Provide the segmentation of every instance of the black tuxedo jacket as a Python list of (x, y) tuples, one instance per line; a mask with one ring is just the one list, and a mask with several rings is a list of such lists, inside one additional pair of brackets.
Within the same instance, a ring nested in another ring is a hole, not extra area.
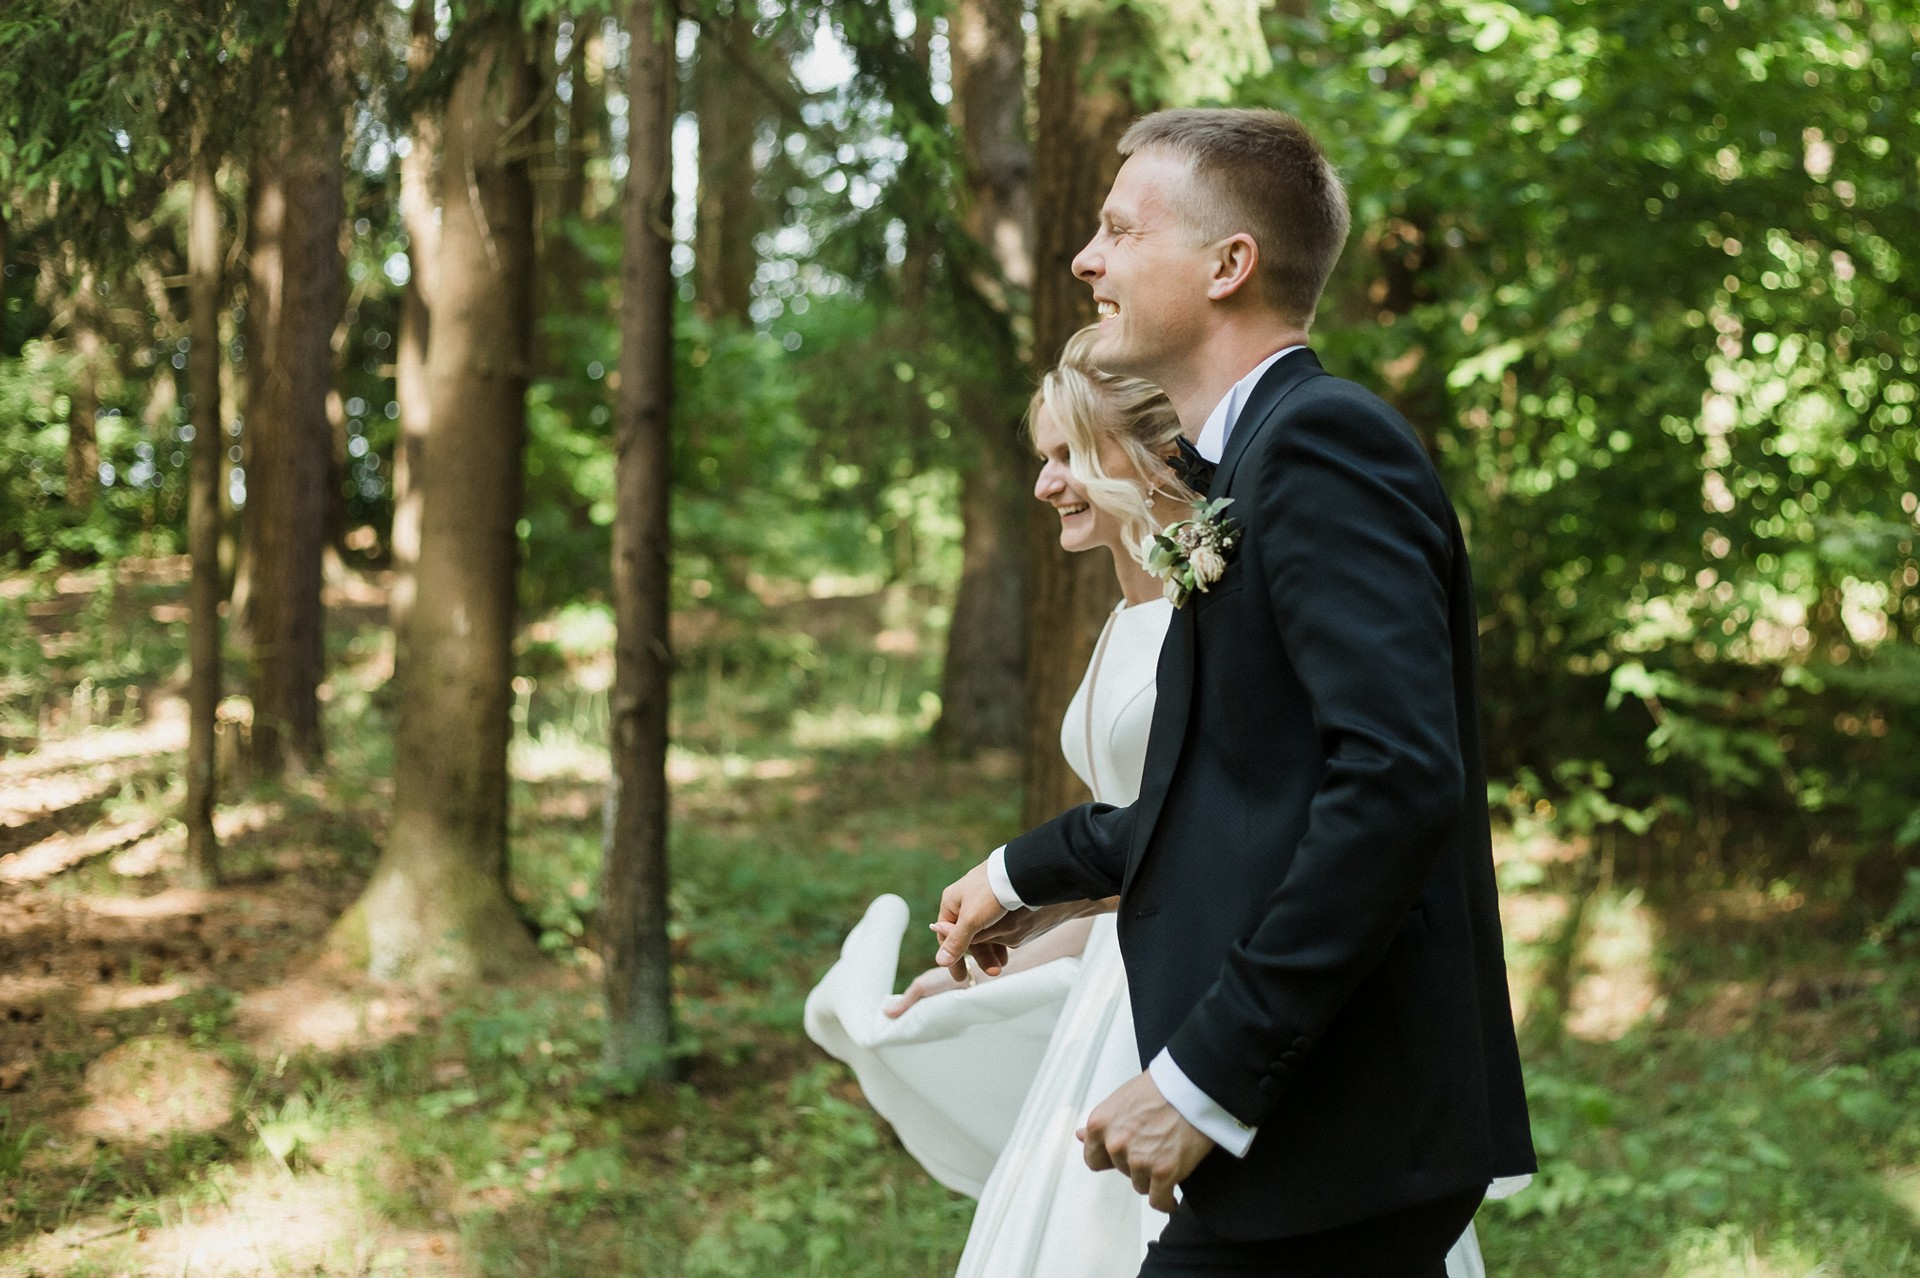
[(1477, 702), (1477, 622), (1459, 522), (1421, 445), (1404, 419), (1371, 392), (1331, 375), (1305, 350), (1284, 356), (1261, 378), (1239, 418), (1211, 487), (1244, 532), (1222, 578), (1178, 611), (1164, 643), (1141, 797), (1129, 808), (1086, 804), (1007, 844), (1005, 866), (1020, 898), (1034, 905), (1120, 894), (1119, 928), (1143, 1063), (1165, 1048), (1194, 1084), (1258, 1134), (1244, 1160), (1215, 1149), (1182, 1187), (1186, 1202), (1210, 1230), (1235, 1239), (1281, 1238), (1333, 1228), (1534, 1168), (1497, 911)]

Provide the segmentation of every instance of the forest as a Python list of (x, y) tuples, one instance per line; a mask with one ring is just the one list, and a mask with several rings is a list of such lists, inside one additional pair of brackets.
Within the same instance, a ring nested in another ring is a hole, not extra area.
[(1022, 425), (1035, 384), (1094, 306), (1068, 264), (1093, 231), (1126, 126), (1165, 105), (1275, 106), (1315, 131), (1352, 192), (1354, 229), (1313, 329), (1321, 361), (1387, 398), (1419, 431), (1465, 527), (1478, 591), (1485, 740), (1508, 962), (1541, 1174), (1476, 1219), (1490, 1275), (1893, 1278), (1920, 1270), (1920, 6), (1904, 0), (277, 0), (0, 0), (0, 1274), (950, 1275), (974, 1207), (930, 1178), (801, 1025), (803, 1001), (872, 897), (896, 891), (930, 921), (942, 887), (1010, 836), (1085, 797), (1058, 744), (1062, 717), (1118, 592), (1103, 556), (1063, 554)]

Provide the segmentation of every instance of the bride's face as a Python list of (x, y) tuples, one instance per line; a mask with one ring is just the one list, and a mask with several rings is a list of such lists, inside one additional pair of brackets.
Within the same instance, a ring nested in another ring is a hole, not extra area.
[[(1113, 515), (1093, 504), (1071, 474), (1068, 443), (1043, 400), (1033, 411), (1033, 441), (1042, 463), (1033, 496), (1055, 508), (1060, 520), (1060, 544), (1066, 551), (1077, 552), (1106, 546), (1122, 553), (1120, 525)], [(1109, 476), (1130, 480), (1136, 478), (1122, 451), (1103, 440), (1101, 461)]]

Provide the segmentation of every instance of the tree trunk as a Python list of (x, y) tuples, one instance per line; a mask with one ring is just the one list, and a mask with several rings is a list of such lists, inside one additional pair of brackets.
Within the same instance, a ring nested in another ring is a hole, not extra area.
[(192, 392), (188, 535), (192, 567), (189, 595), (190, 628), (189, 723), (185, 824), (187, 833), (187, 880), (202, 887), (219, 882), (219, 847), (212, 823), (216, 789), (215, 756), (216, 709), (220, 698), (220, 480), (223, 439), (220, 406), (221, 217), (215, 181), (215, 160), (202, 136), (193, 163), (189, 239), (189, 379)]
[(669, 794), (665, 770), (671, 666), (668, 623), (671, 377), (674, 282), (671, 272), (672, 128), (676, 82), (670, 21), (653, 0), (634, 0), (630, 13), (629, 163), (623, 215), (622, 338), (616, 431), (616, 512), (613, 533), (613, 584), (617, 632), (612, 727), (615, 809), (601, 892), (607, 1030), (604, 1059), (608, 1070), (631, 1077), (656, 1079), (669, 1073), (673, 1026), (667, 921)]
[[(1147, 105), (1133, 101), (1111, 68), (1130, 65), (1120, 42), (1139, 40), (1120, 23), (1096, 24), (1061, 16), (1043, 22), (1038, 94), (1035, 201), (1036, 252), (1033, 308), (1036, 373), (1053, 364), (1070, 335), (1095, 317), (1090, 291), (1072, 276), (1071, 261), (1093, 232), (1101, 205), (1121, 162), (1115, 148), (1121, 133)], [(1107, 555), (1070, 555), (1060, 549), (1055, 512), (1034, 502), (1028, 514), (1027, 705), (1024, 758), (1024, 819), (1034, 825), (1089, 796), (1064, 761), (1058, 738), (1065, 711), (1084, 672), (1101, 627), (1119, 593)]]
[(249, 177), (247, 228), (248, 279), (243, 335), (246, 369), (242, 433), (239, 441), (245, 501), (240, 509), (229, 613), (230, 637), (236, 648), (251, 653), (254, 647), (254, 584), (260, 509), (254, 490), (257, 474), (255, 446), (273, 409), (270, 389), (284, 285), (285, 186), (279, 145), (270, 140), (256, 148)]
[[(423, 107), (413, 117), (410, 149), (401, 162), (399, 203), (402, 225), (408, 240), (409, 279), (402, 293), (396, 348), (396, 396), (400, 411), (393, 463), (393, 514), (389, 541), (393, 576), (390, 594), (390, 617), (396, 653), (396, 677), (407, 650), (406, 631), (416, 591), (424, 481), (422, 458), (430, 422), (430, 390), (427, 376), (431, 313), (431, 277), (437, 240), (433, 171), (440, 127), (431, 110)], [(433, 6), (415, 3), (408, 60), (410, 81), (418, 83), (434, 54)]]
[(383, 854), (360, 901), (336, 929), (336, 942), (380, 979), (468, 979), (523, 972), (538, 956), (506, 893), (509, 721), (518, 560), (533, 304), (533, 197), (523, 141), (511, 134), (534, 100), (534, 72), (519, 28), (502, 24), (478, 37), (455, 84), (447, 110), (443, 163), (443, 211), (433, 283), (433, 335), (428, 355), (432, 424), (421, 465), (431, 481), (422, 510), (417, 594), (408, 626), (408, 653), (401, 678), (392, 826)]
[(68, 432), (66, 451), (66, 501), (81, 517), (90, 511), (98, 483), (100, 461), (97, 431), (98, 401), (98, 372), (102, 354), (95, 277), (91, 267), (80, 266), (74, 274), (74, 293), (70, 324), (70, 341), (75, 360), (74, 383), (69, 397)]
[(1024, 604), (1028, 550), (1024, 534), (1033, 454), (1022, 444), (1015, 416), (1007, 412), (1002, 398), (981, 396), (969, 467), (962, 475), (962, 569), (947, 644), (941, 689), (941, 716), (934, 735), (943, 750), (969, 756), (982, 749), (1014, 749), (1022, 741), (1025, 667)]
[(323, 759), (318, 687), (324, 676), (322, 562), (326, 541), (334, 437), (326, 406), (334, 375), (333, 336), (344, 306), (344, 266), (340, 251), (340, 230), (344, 212), (342, 140), (338, 116), (321, 93), (312, 93), (306, 106), (287, 115), (283, 159), (284, 202), (281, 229), (281, 288), (260, 388), (264, 399), (248, 413), (254, 436), (248, 484), (256, 543), (251, 577), (254, 660), (252, 762), (259, 776), (316, 770)]
[(752, 6), (745, 0), (736, 0), (728, 14), (715, 17), (702, 35), (693, 77), (694, 106), (698, 124), (698, 185), (695, 251), (695, 303), (703, 317), (749, 322), (750, 291), (758, 268), (754, 240), (763, 216), (755, 190), (754, 144), (762, 116), (757, 96), (748, 88), (732, 59), (750, 57), (755, 47)]
[[(1018, 427), (1025, 380), (1015, 351), (1000, 351), (1000, 384), (975, 392), (968, 407), (970, 468), (962, 474), (963, 564), (943, 668), (942, 711), (935, 737), (947, 751), (967, 756), (985, 748), (1013, 748), (1021, 742), (1024, 705), (1024, 599), (1028, 559), (1024, 535), (1032, 453), (1022, 444)], [(968, 206), (964, 224), (994, 266), (994, 276), (976, 281), (978, 293), (1010, 314), (1032, 282), (1032, 154), (1025, 134), (1024, 35), (1020, 0), (963, 0), (954, 13), (949, 35), (953, 72), (953, 115), (967, 163)]]

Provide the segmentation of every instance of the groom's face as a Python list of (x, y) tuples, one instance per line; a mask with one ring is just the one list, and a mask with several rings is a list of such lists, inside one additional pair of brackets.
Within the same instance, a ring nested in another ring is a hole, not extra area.
[(1191, 216), (1195, 179), (1189, 159), (1166, 150), (1149, 148), (1131, 155), (1121, 168), (1102, 209), (1099, 230), (1073, 261), (1075, 275), (1091, 287), (1099, 310), (1100, 334), (1091, 356), (1103, 370), (1166, 383), (1205, 335), (1215, 254)]

